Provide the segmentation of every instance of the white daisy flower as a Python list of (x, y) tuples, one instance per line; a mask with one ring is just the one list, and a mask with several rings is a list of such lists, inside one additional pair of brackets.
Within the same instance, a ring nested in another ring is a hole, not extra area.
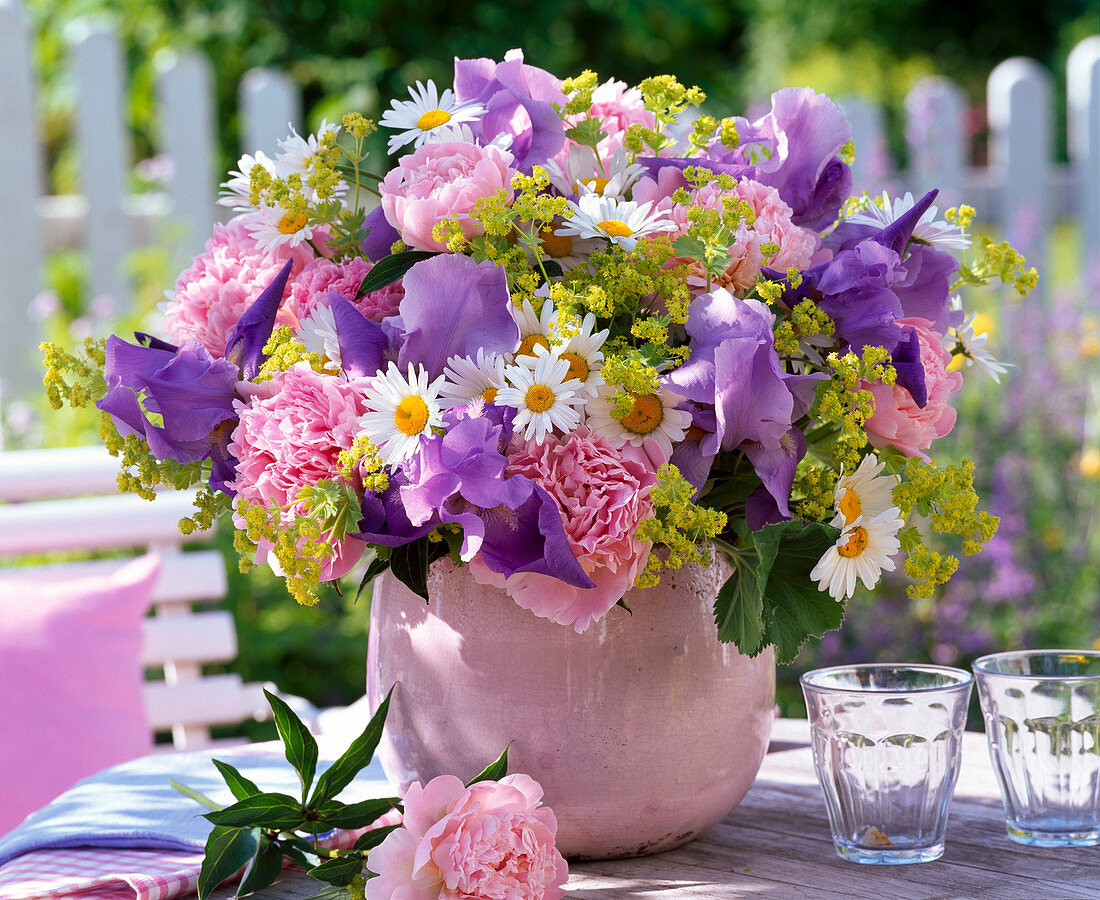
[(580, 423), (581, 414), (576, 406), (580, 401), (576, 394), (581, 386), (580, 380), (567, 378), (570, 363), (539, 346), (534, 357), (520, 357), (514, 365), (506, 367), (507, 386), (498, 391), (495, 402), (499, 405), (510, 406), (517, 410), (512, 424), (517, 430), (523, 427), (525, 439), (542, 443), (549, 432), (556, 428), (566, 434)]
[(564, 272), (584, 263), (591, 254), (603, 248), (602, 241), (591, 239), (583, 239), (575, 235), (560, 233), (565, 220), (558, 220), (540, 230), (541, 241), (539, 248), (545, 257), (559, 264)]
[(431, 139), (432, 132), (441, 127), (479, 121), (485, 110), (481, 104), (474, 102), (458, 102), (452, 90), (447, 89), (440, 95), (433, 81), (429, 80), (426, 86), (418, 81), (415, 88), (409, 87), (409, 93), (413, 99), (408, 101), (391, 100), (391, 109), (384, 112), (379, 122), (382, 126), (399, 130), (398, 134), (390, 138), (387, 150), (392, 153), (411, 142), (418, 148)]
[[(920, 218), (912, 233), (913, 238), (924, 243), (947, 249), (965, 249), (970, 246), (971, 242), (962, 226), (952, 224), (943, 220), (936, 221), (937, 207), (933, 205), (928, 208)], [(892, 198), (884, 191), (880, 198), (873, 199), (858, 213), (849, 217), (846, 222), (882, 228), (891, 224), (915, 206), (916, 200), (909, 191), (902, 198)]]
[(555, 313), (552, 301), (546, 296), (537, 315), (529, 299), (525, 299), (521, 307), (511, 304), (509, 309), (519, 329), (520, 342), (515, 352), (516, 357), (529, 357), (535, 355), (535, 348), (540, 346), (548, 350), (552, 349), (551, 335)]
[(494, 146), (503, 150), (509, 150), (514, 141), (514, 136), (509, 133), (501, 133), (497, 135), (486, 145), (482, 140), (475, 137), (469, 125), (465, 123), (441, 125), (428, 133), (424, 143), (435, 143), (458, 142), (473, 144), (480, 146)]
[(576, 234), (583, 238), (604, 238), (628, 250), (634, 249), (639, 237), (672, 229), (674, 223), (661, 212), (652, 212), (652, 202), (640, 204), (634, 201), (626, 201), (591, 193), (582, 193), (577, 202), (569, 201), (572, 217), (555, 230), (558, 234), (567, 235)]
[(484, 348), (479, 347), (476, 358), (452, 356), (447, 361), (444, 371), (445, 380), (441, 386), (440, 397), (445, 407), (465, 406), (475, 399), (490, 403), (495, 402), (498, 391), (506, 385), (504, 357), (496, 354), (486, 354)]
[(892, 491), (899, 482), (899, 478), (892, 474), (881, 475), (886, 463), (879, 461), (874, 453), (868, 453), (851, 475), (842, 474), (834, 488), (834, 502), (836, 514), (831, 523), (834, 527), (846, 527), (859, 518), (872, 519), (894, 505)]
[(600, 432), (617, 448), (627, 443), (640, 447), (648, 437), (656, 440), (666, 458), (671, 458), (673, 444), (682, 441), (692, 420), (690, 412), (676, 408), (683, 397), (665, 387), (659, 387), (656, 393), (644, 394), (633, 393), (633, 407), (630, 413), (620, 419), (611, 415), (613, 407), (612, 398), (619, 388), (605, 384), (599, 388), (597, 396), (586, 407), (587, 425)]
[(360, 417), (359, 424), (379, 450), (385, 463), (391, 466), (399, 464), (418, 450), (421, 436), (430, 434), (432, 427), (442, 427), (442, 409), (437, 397), (443, 380), (442, 375), (429, 384), (427, 371), (420, 365), (415, 367), (409, 363), (407, 380), (391, 361), (386, 372), (369, 379), (364, 395), (367, 405), (373, 410)]
[(586, 313), (579, 330), (556, 354), (570, 363), (567, 377), (577, 379), (581, 385), (577, 393), (589, 398), (595, 398), (603, 382), (600, 373), (604, 357), (601, 348), (610, 333), (607, 329), (594, 333), (595, 317), (594, 313)]
[(339, 131), (336, 124), (322, 120), (317, 132), (304, 138), (290, 125), (290, 134), (287, 138), (278, 142), (279, 151), (275, 161), (278, 175), (284, 178), (292, 174), (299, 174), (304, 180), (309, 173), (306, 161), (308, 157), (315, 155), (321, 147), (322, 138), (328, 133)]
[(317, 225), (310, 224), (306, 215), (285, 213), (281, 208), (264, 204), (253, 211), (238, 217), (244, 222), (245, 228), (253, 239), (266, 251), (271, 252), (282, 246), (294, 248), (311, 239)]
[(590, 193), (617, 199), (625, 199), (627, 191), (644, 172), (642, 165), (631, 162), (626, 148), (620, 148), (611, 159), (602, 165), (592, 148), (573, 144), (562, 161), (551, 161), (545, 169), (552, 185), (564, 195)]
[[(962, 325), (950, 330), (944, 338), (943, 343), (946, 349), (954, 354), (954, 360), (962, 360), (965, 366), (975, 366), (988, 374), (996, 383), (1000, 383), (1000, 376), (1006, 373), (1012, 364), (998, 361), (989, 351), (986, 346), (989, 338), (989, 332), (976, 333), (975, 324), (980, 313), (975, 312), (967, 316)], [(961, 299), (957, 294), (951, 297), (952, 309), (961, 309)]]
[(900, 551), (900, 543), (896, 535), (903, 524), (898, 507), (890, 507), (872, 519), (858, 517), (844, 528), (835, 545), (829, 548), (810, 573), (810, 577), (835, 600), (852, 597), (858, 577), (869, 590), (876, 585), (883, 571), (894, 571), (895, 565), (891, 557)]
[(318, 305), (311, 313), (300, 321), (300, 328), (296, 336), (309, 352), (318, 353), (322, 358), (323, 369), (339, 374), (342, 369), (341, 355), (334, 314), (328, 305)]
[(222, 191), (217, 201), (219, 205), (229, 207), (239, 212), (254, 210), (249, 198), (250, 190), (251, 172), (256, 165), (260, 165), (274, 177), (276, 173), (276, 163), (260, 150), (254, 155), (245, 154), (238, 160), (238, 168), (230, 173), (230, 178), (221, 184)]

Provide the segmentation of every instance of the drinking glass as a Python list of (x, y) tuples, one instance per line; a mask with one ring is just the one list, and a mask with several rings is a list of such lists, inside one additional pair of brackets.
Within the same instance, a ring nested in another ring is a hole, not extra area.
[(836, 855), (857, 863), (892, 865), (932, 861), (943, 855), (949, 804), (957, 780), (962, 738), (973, 678), (964, 670), (930, 665), (861, 665), (826, 668), (809, 672), (800, 678), (810, 721), (815, 766), (824, 794)]
[(1001, 789), (1009, 838), (1020, 843), (1045, 847), (1094, 845), (1100, 842), (1100, 652), (1065, 650), (1037, 650), (999, 653), (981, 657), (973, 665), (984, 717), (991, 759)]

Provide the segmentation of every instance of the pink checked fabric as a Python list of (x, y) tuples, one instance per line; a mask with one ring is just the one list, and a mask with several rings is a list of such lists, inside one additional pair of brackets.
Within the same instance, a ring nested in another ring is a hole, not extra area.
[[(36, 900), (40, 898), (72, 898), (76, 900), (168, 900), (196, 891), (203, 853), (172, 850), (101, 849), (33, 850), (0, 867), (0, 900)], [(321, 842), (328, 848), (348, 849), (365, 830), (342, 831)], [(379, 826), (399, 823), (400, 814), (390, 813), (378, 821)]]

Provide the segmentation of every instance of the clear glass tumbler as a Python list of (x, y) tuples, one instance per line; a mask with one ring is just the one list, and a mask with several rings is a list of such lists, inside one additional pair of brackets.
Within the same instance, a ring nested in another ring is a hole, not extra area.
[(811, 671), (800, 678), (809, 716), (816, 769), (823, 790), (836, 853), (843, 859), (860, 863), (892, 865), (936, 860), (943, 854), (949, 805), (958, 775), (962, 737), (973, 680), (968, 671), (929, 665), (863, 665), (835, 667)]
[(1024, 844), (1048, 847), (1094, 845), (1100, 843), (1100, 653), (1091, 651), (1039, 650), (998, 653), (979, 658), (973, 665), (984, 717), (991, 758), (1001, 789), (1009, 838)]

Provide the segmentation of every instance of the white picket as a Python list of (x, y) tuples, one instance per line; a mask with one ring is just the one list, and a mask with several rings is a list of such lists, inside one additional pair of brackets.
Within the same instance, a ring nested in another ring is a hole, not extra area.
[(1078, 43), (1069, 55), (1067, 62), (1067, 98), (1070, 160), (1073, 165), (1082, 205), (1080, 209), (1082, 267), (1100, 266), (1100, 35), (1094, 35)]
[(180, 232), (171, 235), (175, 261), (181, 267), (202, 250), (215, 220), (216, 213), (215, 198), (218, 179), (213, 103), (213, 79), (209, 60), (196, 52), (178, 54), (169, 51), (158, 59), (158, 98), (160, 105), (160, 147), (173, 162), (174, 170), (169, 189), (173, 202), (172, 224)]
[(967, 145), (965, 115), (965, 95), (960, 87), (947, 78), (935, 76), (920, 80), (906, 96), (906, 141), (910, 149), (909, 187), (915, 191), (935, 187), (939, 189), (936, 205), (942, 210), (970, 200), (963, 195), (967, 179)]
[(856, 151), (852, 165), (853, 193), (867, 191), (873, 194), (878, 193), (893, 173), (893, 167), (889, 155), (882, 109), (876, 104), (860, 96), (849, 96), (840, 99), (838, 103), (845, 114), (851, 126), (852, 138)]
[(253, 154), (259, 150), (270, 156), (274, 156), (278, 148), (278, 142), (288, 136), (291, 127), (299, 130), (302, 117), (300, 92), (294, 82), (283, 73), (264, 68), (249, 70), (243, 77), (239, 89), (239, 99), (242, 123), (242, 152)]
[[(995, 210), (996, 221), (1008, 238), (1041, 272), (1044, 268), (1045, 252), (1044, 243), (1049, 222), (1049, 169), (1052, 157), (1053, 139), (1051, 108), (1052, 92), (1050, 75), (1035, 60), (1016, 56), (1001, 63), (990, 74), (987, 89), (988, 115), (991, 134), (990, 165), (998, 185)], [(1032, 296), (1035, 300), (1043, 294), (1043, 280)]]
[(30, 33), (26, 16), (18, 0), (0, 0), (0, 123), (0, 211), (0, 313), (5, 324), (0, 330), (0, 398), (21, 396), (40, 384), (40, 375), (32, 366), (32, 359), (37, 356), (38, 326), (27, 316), (30, 303), (41, 289), (42, 229), (35, 206), (40, 192), (41, 168), (35, 113), (35, 91), (30, 49)]
[(115, 30), (106, 24), (77, 21), (69, 30), (72, 72), (77, 89), (73, 134), (79, 150), (81, 188), (87, 203), (86, 225), (83, 235), (89, 261), (89, 288), (91, 297), (109, 296), (117, 303), (130, 296), (125, 268), (130, 251), (128, 226), (124, 203), (127, 194), (127, 177), (131, 163), (123, 106), (127, 86), (122, 63), (122, 50)]

